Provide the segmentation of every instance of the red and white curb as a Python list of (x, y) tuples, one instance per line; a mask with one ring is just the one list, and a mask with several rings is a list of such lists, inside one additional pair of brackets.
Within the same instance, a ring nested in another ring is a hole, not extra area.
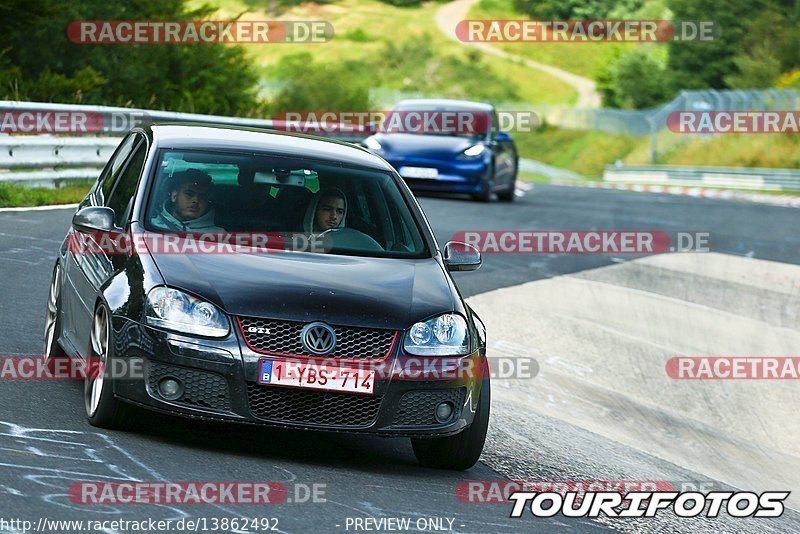
[(700, 198), (706, 198), (732, 200), (741, 200), (787, 207), (800, 208), (800, 197), (789, 195), (767, 195), (740, 191), (711, 189), (696, 187), (669, 186), (634, 184), (616, 184), (597, 182), (576, 183), (572, 182), (554, 182), (553, 185), (585, 187), (631, 191), (635, 192), (656, 193), (690, 196)]

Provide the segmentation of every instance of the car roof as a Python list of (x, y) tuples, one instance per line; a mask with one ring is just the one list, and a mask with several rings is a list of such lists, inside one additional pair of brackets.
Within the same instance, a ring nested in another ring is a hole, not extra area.
[(426, 106), (445, 106), (449, 108), (456, 108), (466, 110), (470, 110), (491, 111), (494, 107), (489, 103), (452, 99), (445, 99), (407, 99), (400, 101), (394, 106), (395, 108), (401, 105), (404, 107), (411, 105)]
[(301, 134), (226, 125), (153, 123), (140, 128), (149, 136), (157, 148), (222, 150), (227, 151), (249, 151), (267, 153), (288, 157), (307, 158), (391, 171), (391, 166), (364, 148), (351, 143)]

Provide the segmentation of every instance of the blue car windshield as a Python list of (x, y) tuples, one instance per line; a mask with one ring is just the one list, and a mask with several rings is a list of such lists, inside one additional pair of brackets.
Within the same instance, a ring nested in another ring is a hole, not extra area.
[(225, 232), (240, 235), (262, 233), (280, 236), (286, 249), (353, 255), (414, 258), (431, 257), (419, 224), (391, 174), (385, 171), (344, 166), (330, 162), (231, 152), (191, 150), (161, 150), (158, 156), (157, 172), (146, 211), (145, 226), (149, 231), (187, 233)]
[(384, 133), (405, 133), (425, 135), (437, 135), (461, 137), (476, 140), (480, 140), (486, 137), (492, 125), (492, 115), (490, 111), (464, 107), (409, 103), (396, 105), (387, 115), (380, 127), (380, 131)]

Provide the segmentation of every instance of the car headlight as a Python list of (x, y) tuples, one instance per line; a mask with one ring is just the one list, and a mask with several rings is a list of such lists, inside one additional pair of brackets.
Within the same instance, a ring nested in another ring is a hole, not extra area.
[(364, 140), (364, 144), (367, 148), (371, 150), (378, 151), (382, 150), (382, 147), (380, 143), (373, 137), (369, 137)]
[(472, 146), (463, 151), (463, 155), (467, 157), (476, 157), (481, 155), (486, 149), (485, 145), (481, 144), (476, 145)]
[(229, 322), (226, 316), (217, 307), (210, 303), (187, 294), (176, 289), (164, 287), (155, 287), (149, 292), (145, 308), (145, 323), (152, 325), (180, 332), (212, 337), (225, 337), (229, 331)]
[(459, 356), (469, 354), (470, 350), (467, 323), (463, 317), (456, 314), (449, 313), (425, 321), (416, 323), (405, 333), (404, 350), (410, 354), (422, 356)]

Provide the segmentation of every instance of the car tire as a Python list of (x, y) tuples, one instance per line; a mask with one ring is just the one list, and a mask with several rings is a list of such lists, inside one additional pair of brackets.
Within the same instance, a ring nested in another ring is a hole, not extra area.
[(134, 410), (132, 406), (123, 403), (114, 396), (112, 379), (108, 376), (113, 354), (112, 332), (110, 314), (106, 306), (100, 303), (96, 309), (92, 323), (91, 339), (89, 356), (85, 370), (84, 401), (88, 421), (93, 426), (109, 429), (124, 429), (130, 427), (133, 421)]
[(516, 184), (518, 171), (518, 160), (515, 160), (515, 167), (514, 172), (507, 190), (501, 193), (498, 193), (498, 200), (506, 202), (513, 202), (515, 199)]
[(480, 193), (473, 195), (473, 199), (486, 203), (491, 202), (493, 193), (494, 185), (494, 172), (495, 172), (493, 162), (489, 170), (488, 179), (482, 184), (483, 188)]
[(419, 463), (424, 466), (441, 469), (460, 470), (468, 469), (477, 463), (483, 449), (488, 427), (490, 408), (490, 382), (488, 378), (483, 381), (475, 416), (470, 426), (456, 435), (437, 438), (411, 438), (413, 451)]
[(66, 353), (58, 342), (61, 332), (61, 312), (60, 308), (61, 304), (61, 268), (59, 263), (56, 263), (53, 272), (47, 303), (45, 319), (44, 340), (43, 355), (47, 369), (54, 373), (57, 366), (57, 360), (68, 358)]
[(514, 183), (506, 190), (498, 194), (498, 200), (505, 202), (513, 202), (515, 198), (515, 185)]

